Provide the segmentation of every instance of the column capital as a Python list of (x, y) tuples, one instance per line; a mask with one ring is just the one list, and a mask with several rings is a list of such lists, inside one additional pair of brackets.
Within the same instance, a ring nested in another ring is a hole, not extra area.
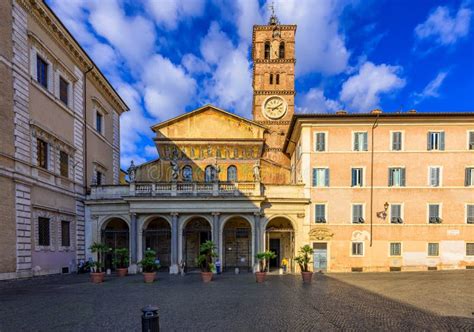
[(255, 215), (253, 216), (258, 216), (259, 217), (263, 216), (263, 213), (259, 211), (260, 212), (256, 212), (252, 213)]
[(211, 215), (214, 216), (219, 216), (222, 214), (219, 212), (212, 212)]
[(177, 212), (171, 212), (170, 215), (173, 216), (179, 216), (179, 213)]
[(137, 217), (137, 213), (133, 212), (129, 214), (131, 215), (129, 216), (133, 217)]

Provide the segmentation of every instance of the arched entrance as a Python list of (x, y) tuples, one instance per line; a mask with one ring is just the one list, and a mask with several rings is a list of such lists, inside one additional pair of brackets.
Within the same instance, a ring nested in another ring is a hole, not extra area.
[(211, 226), (209, 222), (204, 218), (200, 217), (196, 217), (187, 222), (183, 231), (183, 260), (186, 266), (186, 271), (194, 270), (200, 267), (196, 264), (196, 260), (199, 254), (200, 245), (205, 242), (212, 239)]
[(143, 230), (143, 252), (149, 248), (156, 252), (156, 258), (159, 259), (161, 267), (164, 269), (168, 269), (170, 265), (171, 256), (171, 229), (170, 225), (167, 220), (158, 217), (153, 219), (148, 222)]
[(223, 231), (223, 271), (232, 271), (237, 268), (242, 271), (243, 270), (251, 271), (252, 257), (252, 232), (250, 223), (246, 219), (239, 217), (235, 217), (230, 219), (225, 223)]
[(115, 257), (115, 249), (121, 248), (125, 248), (129, 250), (129, 228), (127, 223), (123, 220), (119, 218), (112, 218), (102, 226), (102, 235), (101, 233), (102, 242), (111, 249), (105, 254), (105, 269), (115, 269), (114, 259)]
[(285, 259), (288, 261), (288, 267), (289, 271), (294, 271), (294, 230), (291, 221), (283, 217), (278, 217), (269, 221), (266, 227), (265, 234), (265, 242), (266, 250), (274, 251), (277, 257), (269, 261), (269, 266), (270, 270), (280, 269), (282, 260)]

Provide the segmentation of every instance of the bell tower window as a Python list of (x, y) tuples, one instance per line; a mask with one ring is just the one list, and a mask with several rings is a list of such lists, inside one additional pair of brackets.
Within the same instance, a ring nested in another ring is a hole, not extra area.
[(280, 75), (278, 74), (276, 74), (276, 84), (279, 85), (280, 83)]
[(270, 59), (270, 42), (266, 41), (268, 42), (265, 42), (264, 47), (264, 58), (266, 59)]
[(280, 42), (279, 49), (279, 57), (280, 59), (284, 59), (285, 57), (285, 46), (284, 42)]
[(269, 84), (273, 84), (273, 74), (270, 74), (269, 80)]

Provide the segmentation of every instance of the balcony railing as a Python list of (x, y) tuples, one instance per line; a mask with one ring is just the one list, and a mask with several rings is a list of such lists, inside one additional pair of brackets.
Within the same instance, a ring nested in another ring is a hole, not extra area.
[(262, 196), (261, 185), (259, 182), (238, 182), (234, 183), (226, 182), (215, 182), (211, 183), (197, 182), (170, 182), (142, 183), (138, 182), (127, 185), (113, 185), (92, 187), (89, 199), (115, 199), (123, 197), (142, 197), (191, 196)]

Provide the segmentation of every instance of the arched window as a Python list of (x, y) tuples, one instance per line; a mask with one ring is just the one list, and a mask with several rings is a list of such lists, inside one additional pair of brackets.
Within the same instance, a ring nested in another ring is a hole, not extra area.
[(207, 165), (205, 169), (205, 182), (213, 182), (215, 179), (216, 175), (215, 168), (211, 165)]
[(269, 84), (273, 84), (273, 74), (270, 74), (269, 80)]
[(193, 171), (191, 166), (187, 165), (188, 166), (184, 166), (182, 170), (182, 177), (183, 181), (187, 182), (191, 182), (193, 179)]
[(280, 42), (279, 49), (279, 58), (281, 59), (285, 58), (285, 46), (284, 42)]
[(279, 85), (280, 83), (280, 75), (278, 74), (276, 74), (276, 84)]
[(264, 58), (266, 59), (270, 59), (270, 42), (265, 42), (264, 47)]
[(230, 182), (237, 182), (237, 167), (232, 165), (227, 168), (227, 181)]

